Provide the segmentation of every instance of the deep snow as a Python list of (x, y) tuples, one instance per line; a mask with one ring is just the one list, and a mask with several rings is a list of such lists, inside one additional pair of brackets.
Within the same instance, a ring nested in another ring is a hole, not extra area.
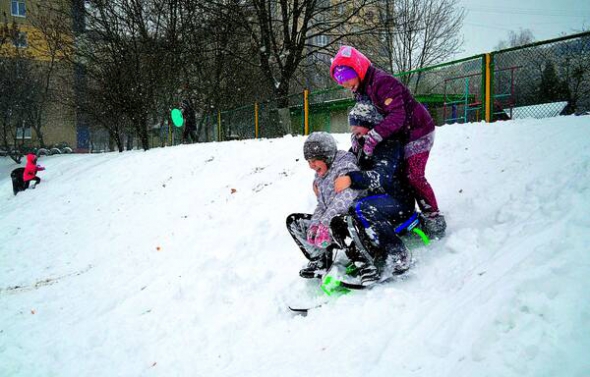
[[(292, 299), (315, 295), (316, 286), (297, 277), (304, 260), (285, 228), (285, 218), (290, 212), (312, 212), (315, 202), (311, 187), (313, 173), (302, 158), (303, 137), (201, 144), (118, 154), (46, 156), (39, 161), (48, 169), (38, 175), (44, 180), (37, 188), (13, 196), (8, 172), (16, 165), (2, 158), (0, 189), (0, 376), (531, 376), (590, 376), (590, 117), (571, 117), (443, 126), (439, 130), (426, 172), (449, 223), (447, 238), (413, 251), (417, 264), (406, 279), (342, 297), (304, 317), (291, 314), (286, 307)], [(349, 135), (335, 135), (342, 149), (348, 147)]]

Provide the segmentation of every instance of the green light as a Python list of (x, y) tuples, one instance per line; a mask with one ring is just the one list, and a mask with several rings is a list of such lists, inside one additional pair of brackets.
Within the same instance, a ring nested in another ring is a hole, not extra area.
[(171, 112), (171, 116), (173, 124), (177, 127), (182, 127), (184, 123), (184, 119), (181, 110), (174, 108)]
[(420, 237), (426, 246), (427, 245), (431, 242), (430, 241), (428, 237), (421, 229), (417, 228), (413, 228), (412, 231), (420, 236)]

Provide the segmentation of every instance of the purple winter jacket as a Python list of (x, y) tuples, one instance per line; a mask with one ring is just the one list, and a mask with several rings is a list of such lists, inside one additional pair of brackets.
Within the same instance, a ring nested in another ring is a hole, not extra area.
[(435, 125), (432, 118), (424, 106), (416, 101), (408, 89), (396, 78), (382, 70), (371, 65), (368, 69), (356, 93), (357, 100), (360, 100), (363, 96), (367, 96), (383, 117), (383, 121), (374, 128), (377, 133), (385, 139), (392, 135), (401, 133), (402, 139), (406, 142), (406, 159), (410, 155), (429, 150), (433, 142)]

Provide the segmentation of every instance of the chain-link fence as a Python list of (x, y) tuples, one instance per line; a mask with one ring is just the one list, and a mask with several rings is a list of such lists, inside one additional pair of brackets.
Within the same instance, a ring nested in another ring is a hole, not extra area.
[(256, 138), (255, 120), (256, 116), (255, 111), (255, 104), (243, 106), (232, 110), (221, 112), (221, 132), (222, 130), (221, 139), (224, 140), (236, 140)]
[(448, 123), (479, 121), (483, 119), (484, 85), (484, 55), (472, 57), (427, 68), (394, 75), (410, 89), (418, 101), (427, 107), (437, 125)]
[(582, 113), (590, 111), (590, 33), (580, 34), (532, 44), (525, 46), (498, 51), (491, 54), (494, 67), (493, 86), (494, 119), (515, 119), (529, 117), (538, 118), (577, 113)]
[[(412, 92), (418, 101), (426, 106), (438, 125), (457, 123), (504, 120), (528, 117), (540, 118), (577, 113), (586, 113), (590, 111), (590, 32), (555, 39), (475, 56), (413, 71), (395, 74)], [(297, 93), (287, 97), (252, 104), (229, 110), (213, 112), (202, 116), (199, 121), (199, 140), (204, 141), (214, 141), (278, 137), (288, 134), (307, 134), (314, 131), (348, 132), (348, 110), (355, 104), (351, 92), (339, 86), (321, 91)], [(181, 142), (182, 129), (173, 127), (168, 133), (165, 145), (174, 145)]]
[[(429, 110), (437, 125), (481, 121), (489, 122), (530, 117), (537, 118), (571, 114), (590, 114), (590, 31), (577, 34), (475, 56), (413, 71), (395, 74)], [(197, 116), (198, 137), (200, 142), (242, 139), (281, 137), (286, 134), (307, 134), (314, 131), (348, 132), (347, 114), (355, 102), (350, 92), (339, 86), (320, 91), (296, 93), (287, 97), (253, 103), (229, 110), (213, 109)], [(75, 150), (96, 152), (112, 150), (116, 147), (111, 136), (101, 124), (80, 126), (89, 122), (81, 122), (80, 114), (64, 111), (60, 103), (45, 108), (42, 141), (32, 130), (33, 123), (16, 117), (18, 112), (14, 109), (16, 97), (6, 96), (3, 104), (4, 114), (12, 114), (12, 118), (3, 121), (3, 139), (9, 140), (0, 149), (5, 154), (16, 148), (33, 148), (42, 144), (49, 146), (65, 145), (78, 146)], [(150, 148), (183, 143), (183, 128), (174, 126), (170, 119), (154, 120), (148, 131)], [(125, 149), (139, 147), (138, 138), (131, 132), (120, 135)], [(59, 93), (69, 93), (67, 88), (56, 87)], [(4, 59), (5, 69), (10, 70), (10, 60)], [(72, 97), (78, 97), (77, 91)]]
[(258, 120), (259, 137), (268, 138), (279, 137), (288, 134), (296, 134), (300, 133), (303, 126), (304, 116), (304, 97), (302, 93), (297, 93), (284, 98), (279, 98), (269, 101), (259, 103)]
[(238, 140), (256, 138), (271, 138), (278, 137), (288, 134), (295, 134), (304, 133), (304, 98), (302, 94), (295, 94), (287, 97), (264, 101), (224, 111), (218, 112), (216, 121), (212, 116), (207, 116), (204, 120), (201, 129), (203, 134), (205, 129), (214, 130), (211, 135), (203, 135), (205, 141), (214, 140), (218, 141), (229, 140)]
[(320, 131), (333, 132), (348, 132), (348, 111), (354, 105), (354, 101), (350, 91), (340, 87), (319, 91), (309, 93), (308, 99), (309, 107), (309, 125), (308, 132)]

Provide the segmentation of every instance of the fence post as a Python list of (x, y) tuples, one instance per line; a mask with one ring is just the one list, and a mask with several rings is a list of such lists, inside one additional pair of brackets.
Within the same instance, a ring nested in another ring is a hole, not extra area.
[(305, 89), (303, 95), (304, 93), (304, 115), (303, 113), (304, 119), (304, 135), (308, 135), (309, 133), (309, 97), (308, 99), (309, 94), (309, 90)]
[(258, 102), (255, 102), (254, 106), (255, 114), (255, 138), (258, 139), (259, 135), (259, 111)]
[(485, 75), (486, 79), (485, 92), (485, 120), (488, 124), (493, 121), (493, 87), (492, 89), (493, 81), (493, 71), (494, 67), (493, 56), (491, 53), (485, 53)]
[(217, 128), (218, 134), (217, 141), (221, 141), (221, 111), (222, 110), (218, 109), (218, 130)]
[(480, 105), (481, 110), (480, 114), (482, 115), (480, 119), (478, 115), (477, 121), (486, 120), (486, 102), (487, 94), (486, 85), (487, 81), (486, 72), (487, 63), (486, 54), (482, 54), (480, 60), (481, 58), (481, 82), (480, 99), (481, 107)]

